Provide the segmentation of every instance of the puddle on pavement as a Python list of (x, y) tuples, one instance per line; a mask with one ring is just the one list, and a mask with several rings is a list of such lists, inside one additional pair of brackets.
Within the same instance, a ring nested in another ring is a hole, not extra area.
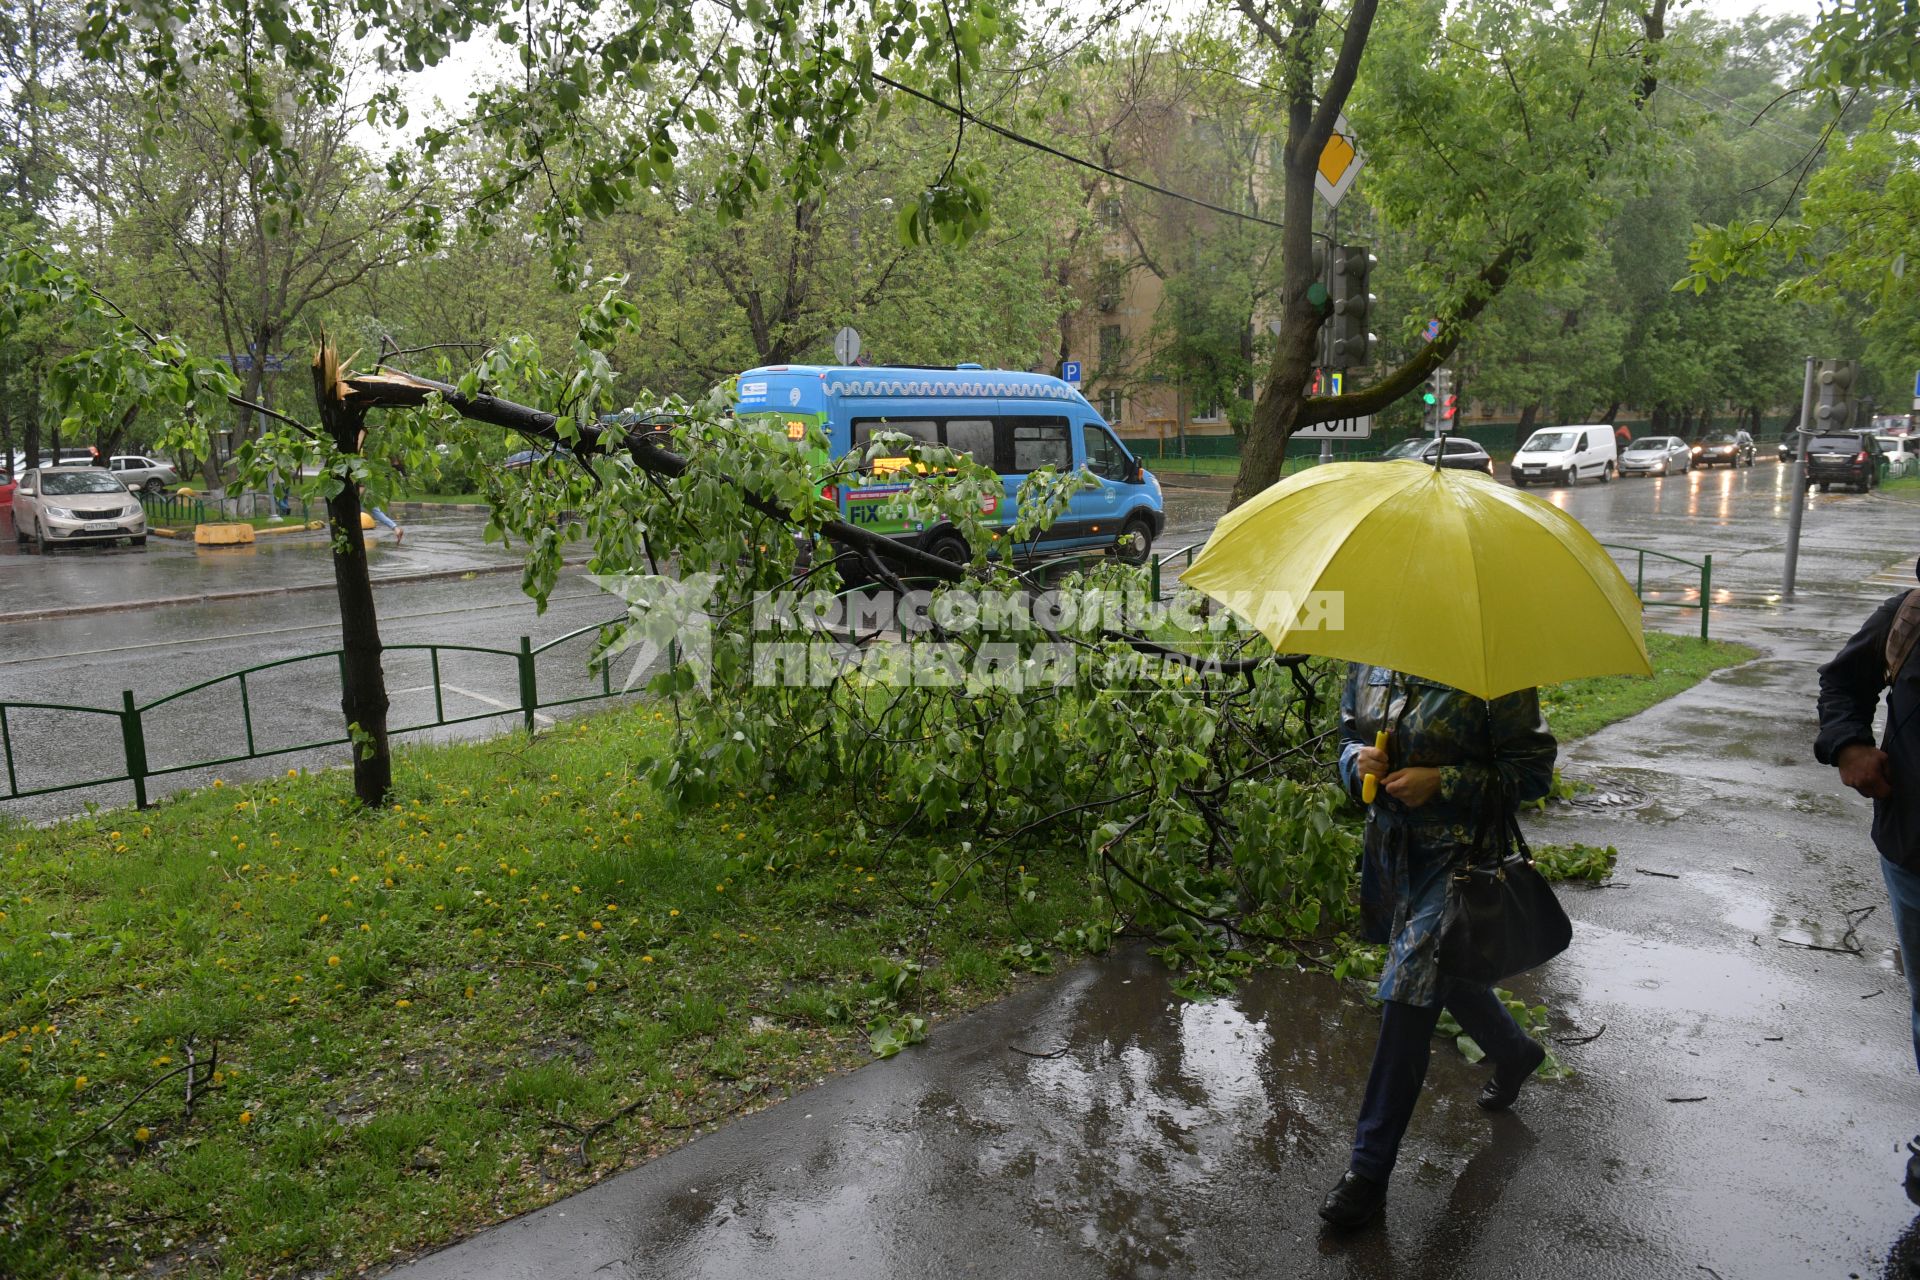
[(1797, 689), (1803, 688), (1806, 672), (1804, 664), (1782, 659), (1762, 659), (1720, 671), (1710, 678), (1713, 684), (1741, 688), (1759, 688), (1778, 683), (1788, 684)]

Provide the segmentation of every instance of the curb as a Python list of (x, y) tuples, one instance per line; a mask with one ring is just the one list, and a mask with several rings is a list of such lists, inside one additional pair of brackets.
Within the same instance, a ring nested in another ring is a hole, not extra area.
[(415, 515), (449, 512), (472, 514), (477, 513), (481, 514), (488, 513), (491, 508), (485, 503), (436, 503), (409, 501), (392, 503), (390, 510)]
[(1163, 487), (1185, 488), (1217, 492), (1231, 491), (1238, 478), (1234, 476), (1214, 475), (1198, 473), (1172, 473), (1154, 472)]
[[(212, 604), (251, 599), (317, 592), (330, 592), (336, 589), (331, 581), (231, 591), (83, 605), (0, 614), (0, 626), (12, 623), (61, 619), (79, 616), (186, 605)], [(523, 571), (523, 564), (506, 564), (374, 578), (372, 584), (376, 590), (386, 586), (462, 579), (468, 577)]]

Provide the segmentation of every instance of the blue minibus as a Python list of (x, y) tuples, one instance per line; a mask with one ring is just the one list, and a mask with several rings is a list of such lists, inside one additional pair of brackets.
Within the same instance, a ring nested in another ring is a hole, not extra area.
[[(1075, 387), (1054, 376), (961, 364), (953, 367), (831, 367), (792, 365), (755, 368), (740, 375), (735, 384), (735, 416), (775, 418), (792, 439), (818, 425), (827, 439), (831, 462), (865, 451), (874, 433), (891, 432), (967, 454), (1002, 477), (1004, 495), (993, 514), (1004, 529), (1015, 522), (1018, 490), (1031, 472), (1049, 466), (1062, 473), (1084, 469), (1098, 484), (1074, 494), (1066, 511), (1033, 544), (1021, 543), (1020, 555), (1103, 549), (1131, 563), (1144, 563), (1164, 524), (1164, 504), (1159, 480), (1123, 446), (1100, 415)], [(946, 522), (930, 525), (903, 517), (897, 501), (906, 484), (873, 483), (857, 487), (839, 485), (834, 495), (846, 520), (952, 560), (965, 561), (969, 550), (958, 530)]]

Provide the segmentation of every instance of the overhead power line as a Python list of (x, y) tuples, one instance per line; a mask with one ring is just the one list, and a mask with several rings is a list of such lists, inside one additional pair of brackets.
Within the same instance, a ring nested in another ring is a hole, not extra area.
[(919, 100), (975, 126), (1019, 144), (1128, 184), (1233, 218), (1284, 231), (1283, 223), (1222, 206), (1140, 179), (1026, 136), (982, 118), (966, 109), (892, 79), (878, 72), (872, 72), (873, 79), (889, 88)]

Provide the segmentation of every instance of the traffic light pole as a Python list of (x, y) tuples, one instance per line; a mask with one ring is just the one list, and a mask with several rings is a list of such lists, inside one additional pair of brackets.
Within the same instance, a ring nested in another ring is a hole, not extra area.
[(1807, 445), (1810, 438), (1807, 428), (1812, 416), (1815, 390), (1815, 359), (1809, 355), (1806, 363), (1801, 411), (1796, 430), (1796, 446), (1789, 484), (1790, 492), (1789, 522), (1783, 574), (1783, 599), (1794, 598), (1798, 554), (1804, 509), (1807, 500), (1806, 465)]
[[(1338, 204), (1329, 208), (1327, 250), (1325, 256), (1326, 278), (1325, 283), (1331, 296), (1333, 281), (1335, 256), (1338, 244)], [(1323, 465), (1333, 461), (1332, 440), (1328, 437), (1321, 440), (1319, 462)], [(1328, 316), (1323, 321), (1323, 329), (1333, 322), (1333, 316)], [(1323, 370), (1323, 377), (1331, 377), (1331, 367)], [(1332, 349), (1330, 341), (1327, 348)]]

